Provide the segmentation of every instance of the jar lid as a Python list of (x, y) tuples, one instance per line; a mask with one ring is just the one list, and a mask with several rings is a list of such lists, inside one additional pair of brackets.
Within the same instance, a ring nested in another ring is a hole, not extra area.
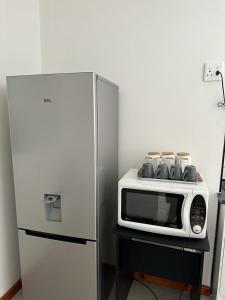
[(177, 155), (180, 156), (190, 156), (190, 153), (186, 152), (177, 152)]
[(162, 155), (175, 155), (175, 153), (173, 152), (162, 152)]
[(148, 152), (148, 156), (156, 155), (160, 155), (160, 152)]

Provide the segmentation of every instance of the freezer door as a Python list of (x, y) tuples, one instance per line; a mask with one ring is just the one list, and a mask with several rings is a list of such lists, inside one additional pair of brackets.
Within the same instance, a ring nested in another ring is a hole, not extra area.
[(72, 74), (38, 75), (9, 77), (7, 80), (9, 104), (10, 128), (15, 186), (18, 227), (27, 229), (95, 240), (96, 236), (96, 207), (95, 178), (95, 125), (93, 91), (93, 73), (78, 73)]
[(72, 243), (54, 240), (27, 235), (24, 231), (19, 230), (20, 261), (21, 265), (21, 272), (23, 288), (23, 300), (79, 300), (83, 299), (88, 300), (93, 300), (97, 299), (96, 267), (96, 242), (87, 242), (86, 244)]

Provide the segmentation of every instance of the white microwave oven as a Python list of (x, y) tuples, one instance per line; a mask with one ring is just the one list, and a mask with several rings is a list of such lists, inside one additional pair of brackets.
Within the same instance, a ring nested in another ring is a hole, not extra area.
[(137, 174), (138, 170), (132, 169), (119, 181), (118, 188), (118, 225), (130, 228), (143, 231), (167, 235), (194, 238), (205, 238), (206, 234), (208, 205), (208, 190), (205, 182), (191, 183), (169, 182), (171, 181), (148, 180), (138, 179)]

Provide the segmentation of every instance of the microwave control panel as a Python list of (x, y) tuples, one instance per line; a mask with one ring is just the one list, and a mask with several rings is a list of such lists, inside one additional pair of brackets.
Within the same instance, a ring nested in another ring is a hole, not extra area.
[(193, 200), (191, 207), (190, 214), (190, 222), (192, 231), (196, 234), (197, 234), (201, 233), (204, 227), (206, 219), (206, 205), (204, 197), (201, 195), (196, 195)]

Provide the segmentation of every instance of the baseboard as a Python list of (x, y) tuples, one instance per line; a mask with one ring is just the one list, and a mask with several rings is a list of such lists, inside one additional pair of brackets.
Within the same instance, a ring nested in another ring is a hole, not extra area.
[[(139, 279), (144, 280), (151, 283), (158, 284), (164, 286), (171, 287), (169, 288), (181, 289), (185, 286), (183, 285), (185, 284), (174, 281), (166, 279), (159, 277), (149, 275), (141, 273), (135, 272), (134, 275), (134, 279), (141, 280)], [(210, 287), (203, 285), (202, 284), (201, 291), (201, 295), (209, 296), (211, 295), (211, 291)], [(191, 291), (192, 287), (190, 284), (189, 286), (185, 287), (184, 291)]]
[(20, 278), (2, 297), (0, 297), (0, 300), (11, 300), (17, 293), (22, 287), (22, 283)]

